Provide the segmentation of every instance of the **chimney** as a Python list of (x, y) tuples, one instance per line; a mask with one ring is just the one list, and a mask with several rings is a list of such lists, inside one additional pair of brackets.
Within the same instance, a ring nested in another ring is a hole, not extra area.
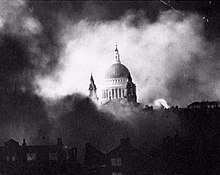
[(63, 145), (62, 140), (62, 138), (58, 138), (57, 143), (57, 145)]
[(26, 143), (24, 138), (23, 141), (22, 146), (26, 146)]
[(70, 151), (70, 160), (75, 161), (77, 161), (77, 148), (72, 148)]
[(85, 152), (87, 153), (91, 152), (91, 144), (90, 143), (86, 143), (85, 146)]

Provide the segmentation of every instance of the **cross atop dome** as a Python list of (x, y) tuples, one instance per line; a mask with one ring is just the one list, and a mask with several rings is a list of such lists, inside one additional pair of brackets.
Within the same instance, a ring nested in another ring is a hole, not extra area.
[(121, 63), (119, 53), (117, 46), (117, 45), (116, 43), (115, 55), (116, 63)]

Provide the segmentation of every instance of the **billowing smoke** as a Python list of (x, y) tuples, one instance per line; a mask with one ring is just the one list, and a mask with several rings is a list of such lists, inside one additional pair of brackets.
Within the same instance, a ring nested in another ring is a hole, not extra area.
[[(63, 137), (67, 144), (76, 146), (82, 148), (84, 143), (89, 142), (105, 150), (111, 149), (118, 141), (122, 137), (127, 136), (131, 137), (134, 142), (139, 143), (147, 142), (150, 146), (155, 145), (162, 140), (163, 137), (173, 133), (180, 128), (180, 121), (176, 114), (172, 112), (160, 111), (150, 111), (144, 112), (135, 107), (121, 106), (109, 106), (99, 109), (87, 98), (89, 79), (92, 72), (93, 74), (100, 98), (100, 91), (105, 73), (107, 69), (114, 61), (114, 54), (115, 44), (118, 44), (119, 51), (121, 58), (121, 62), (127, 66), (131, 72), (134, 81), (137, 85), (138, 100), (144, 103), (152, 104), (156, 99), (156, 104), (168, 108), (168, 104), (172, 103), (170, 96), (169, 82), (176, 76), (177, 72), (196, 58), (203, 58), (206, 52), (203, 52), (205, 44), (202, 34), (203, 26), (199, 16), (191, 14), (185, 14), (168, 11), (161, 14), (154, 23), (150, 23), (144, 16), (143, 11), (136, 14), (129, 12), (118, 20), (104, 21), (92, 21), (85, 19), (76, 23), (69, 20), (62, 21), (62, 29), (59, 34), (59, 41), (63, 47), (60, 54), (59, 62), (55, 70), (50, 74), (45, 75), (37, 74), (35, 84), (37, 88), (36, 93), (49, 101), (50, 106), (47, 111), (50, 118), (54, 119), (54, 129), (52, 135)], [(79, 92), (86, 96), (77, 95)], [(181, 105), (182, 99), (178, 98)], [(166, 99), (164, 100), (157, 100), (162, 98)], [(165, 100), (169, 100), (167, 104)]]
[(1, 135), (0, 139), (1, 143), (8, 139), (13, 138), (20, 142), (24, 137), (30, 143), (35, 143), (50, 142), (49, 134), (50, 130), (50, 122), (49, 122), (43, 101), (35, 94), (31, 92), (32, 87), (31, 82), (36, 67), (36, 61), (39, 55), (38, 38), (42, 31), (42, 26), (38, 19), (33, 15), (26, 2), (22, 0), (2, 0), (0, 3), (0, 77), (0, 98), (1, 96), (0, 111)]
[(26, 2), (22, 0), (13, 0), (9, 1), (5, 0), (0, 1), (0, 40), (1, 38), (0, 47), (0, 58), (1, 56), (0, 62), (1, 76), (0, 74), (1, 84), (1, 88), (11, 88), (16, 82), (18, 90), (19, 89), (25, 90), (31, 87), (31, 81), (35, 68), (35, 64), (39, 48), (38, 47), (38, 40), (37, 38), (40, 34), (42, 30), (42, 26), (38, 19), (33, 15), (31, 11), (28, 7)]
[[(106, 21), (101, 21), (91, 22), (87, 20), (82, 20), (77, 23), (71, 23), (68, 19), (64, 25), (63, 21), (63, 29), (60, 33), (60, 41), (64, 47), (60, 56), (59, 65), (54, 75), (43, 76), (39, 75), (36, 78), (36, 83), (39, 87), (37, 91), (38, 94), (45, 97), (52, 97), (63, 96), (76, 92), (80, 92), (87, 94), (90, 73), (93, 73), (100, 97), (100, 91), (106, 70), (114, 61), (114, 47), (117, 42), (121, 58), (121, 62), (127, 66), (130, 70), (134, 81), (137, 85), (138, 101), (145, 103), (151, 102), (159, 98), (164, 98), (170, 103), (177, 100), (170, 97), (173, 92), (170, 92), (170, 88), (173, 78), (181, 76), (186, 76), (187, 72), (183, 69), (198, 59), (202, 59), (206, 56), (204, 39), (202, 35), (203, 29), (203, 24), (198, 15), (190, 14), (184, 14), (172, 11), (166, 11), (159, 16), (157, 22), (151, 23), (144, 16), (142, 11), (136, 14), (129, 12), (118, 20)], [(179, 98), (178, 104), (185, 105), (186, 100)]]
[(41, 31), (41, 25), (39, 21), (35, 18), (33, 16), (29, 10), (28, 9), (26, 2), (23, 0), (13, 0), (9, 1), (5, 0), (0, 1), (0, 32), (16, 34), (17, 35), (21, 35), (25, 36), (35, 34), (39, 34)]
[(167, 109), (169, 108), (169, 106), (165, 100), (163, 99), (158, 99), (154, 101), (154, 104), (153, 104), (156, 109), (164, 108)]
[[(109, 151), (118, 144), (120, 139), (124, 137), (130, 137), (134, 146), (138, 147), (146, 143), (147, 143), (149, 149), (158, 145), (164, 136), (175, 134), (176, 130), (180, 130), (180, 122), (176, 114), (171, 111), (160, 110), (154, 111), (152, 110), (143, 112), (143, 111), (137, 109), (136, 107), (132, 108), (128, 106), (108, 106), (105, 110), (104, 106), (101, 110), (97, 108), (90, 98), (84, 96), (79, 94), (76, 94), (64, 97), (55, 103), (50, 103), (47, 109), (51, 118), (53, 124), (53, 128), (50, 133), (51, 138), (55, 141), (56, 137), (62, 137), (64, 142), (68, 146), (74, 146), (79, 149), (80, 159), (83, 159), (84, 144), (88, 142), (104, 151)], [(108, 112), (109, 109), (112, 112)]]
[(1, 90), (0, 97), (1, 97), (0, 110), (0, 114), (1, 118), (0, 119), (1, 123), (0, 132), (1, 132), (0, 139), (1, 144), (11, 138), (21, 142), (24, 137), (29, 144), (43, 143), (47, 143), (51, 142), (51, 138), (49, 136), (50, 130), (52, 127), (49, 120), (47, 116), (46, 110), (43, 102), (40, 98), (35, 95), (29, 93), (25, 93), (17, 91), (11, 92), (6, 92)]

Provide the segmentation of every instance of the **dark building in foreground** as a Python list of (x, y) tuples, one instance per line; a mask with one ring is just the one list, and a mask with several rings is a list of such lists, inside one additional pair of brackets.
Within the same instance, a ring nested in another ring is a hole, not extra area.
[(86, 144), (85, 157), (85, 161), (84, 174), (95, 175), (101, 175), (108, 174), (108, 158), (107, 154), (106, 154), (102, 152), (96, 148), (90, 145), (92, 144), (88, 143)]
[(120, 144), (109, 152), (105, 153), (96, 148), (90, 144), (86, 144), (85, 155), (85, 161), (82, 167), (77, 162), (77, 148), (67, 149), (59, 138), (56, 145), (36, 145), (28, 146), (24, 139), (22, 145), (12, 139), (6, 142), (0, 149), (0, 174), (10, 174), (47, 175), (94, 175), (148, 175), (152, 174), (157, 175), (161, 174), (184, 175), (219, 175), (220, 169), (220, 117), (220, 105), (218, 101), (210, 102), (205, 101), (203, 102), (195, 102), (189, 105), (185, 108), (172, 107), (168, 109), (161, 109), (155, 110), (150, 107), (146, 107), (144, 111), (149, 115), (161, 115), (168, 119), (173, 115), (177, 116), (182, 126), (183, 130), (176, 129), (176, 134), (164, 137), (159, 146), (155, 148), (141, 152), (131, 145), (129, 138), (124, 138), (120, 140)]
[(108, 156), (110, 160), (110, 174), (113, 175), (121, 175), (125, 174), (134, 175), (147, 174), (147, 163), (144, 158), (144, 157), (141, 152), (134, 147), (130, 144), (130, 139), (128, 138), (124, 138), (120, 140), (120, 145), (108, 153)]
[(19, 143), (12, 139), (6, 142), (5, 142), (4, 146), (0, 148), (0, 172), (7, 174), (78, 174), (79, 170), (79, 165), (77, 162), (77, 150), (74, 148), (69, 150), (63, 145), (61, 137), (56, 145), (49, 145), (27, 146), (24, 139), (22, 144), (20, 147)]
[(85, 162), (86, 171), (85, 174), (94, 175), (142, 175), (149, 174), (148, 167), (147, 169), (148, 166), (144, 158), (144, 157), (139, 150), (138, 150), (130, 144), (130, 139), (128, 138), (124, 138), (120, 140), (120, 144), (114, 149), (108, 153), (106, 154), (88, 144), (86, 145)]
[(201, 102), (195, 102), (187, 106), (188, 109), (201, 109), (199, 110), (204, 109), (216, 109), (220, 108), (220, 102), (218, 101), (203, 101)]

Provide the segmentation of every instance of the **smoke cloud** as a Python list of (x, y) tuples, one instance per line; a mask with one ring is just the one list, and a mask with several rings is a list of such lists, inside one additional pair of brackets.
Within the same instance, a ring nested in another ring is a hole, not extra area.
[(9, 1), (5, 0), (2, 0), (0, 3), (0, 24), (1, 32), (14, 34), (21, 35), (25, 36), (33, 34), (37, 34), (41, 32), (42, 29), (41, 26), (40, 22), (34, 17), (33, 16), (27, 6), (26, 2), (23, 0), (13, 0)]
[(156, 109), (160, 108), (164, 108), (168, 109), (169, 107), (169, 106), (165, 100), (163, 99), (158, 99), (154, 101), (154, 105)]
[[(64, 142), (68, 146), (73, 146), (73, 145), (79, 149), (79, 158), (83, 160), (84, 152), (84, 145), (89, 142), (98, 148), (104, 151), (109, 151), (117, 145), (119, 144), (119, 140), (124, 137), (130, 137), (134, 146), (139, 147), (147, 143), (149, 149), (158, 145), (165, 136), (174, 134), (176, 130), (180, 130), (180, 121), (175, 113), (171, 111), (159, 110), (152, 110), (144, 112), (141, 110), (136, 108), (132, 108), (128, 106), (108, 106), (98, 109), (91, 99), (79, 94), (75, 94), (73, 95), (64, 97), (55, 103), (50, 103), (46, 111), (49, 111), (50, 121), (52, 120), (53, 126), (49, 135), (55, 140), (56, 137), (62, 137)], [(113, 114), (112, 111), (116, 111)]]
[(42, 26), (38, 19), (33, 15), (26, 2), (22, 0), (2, 0), (0, 3), (0, 70), (0, 98), (1, 96), (0, 111), (1, 135), (0, 139), (1, 143), (6, 141), (11, 138), (21, 142), (23, 138), (26, 138), (27, 142), (32, 143), (49, 143), (50, 141), (49, 135), (50, 131), (50, 123), (45, 110), (44, 102), (35, 94), (31, 92), (33, 75), (38, 68), (36, 61), (43, 51), (39, 47), (39, 40), (38, 38), (42, 31)]
[[(60, 56), (59, 63), (55, 72), (46, 76), (38, 75), (35, 82), (38, 87), (36, 92), (41, 96), (55, 98), (71, 94), (77, 92), (88, 94), (88, 86), (90, 74), (93, 73), (94, 78), (97, 85), (99, 98), (101, 97), (100, 92), (105, 73), (108, 67), (115, 61), (113, 53), (116, 42), (118, 46), (121, 58), (121, 62), (127, 66), (131, 72), (134, 81), (137, 85), (137, 90), (138, 100), (143, 103), (150, 103), (159, 98), (163, 98), (171, 104), (175, 101), (177, 105), (186, 105), (189, 101), (183, 97), (179, 98), (177, 95), (183, 92), (177, 92), (179, 88), (173, 89), (174, 80), (178, 77), (185, 76), (189, 72), (188, 67), (192, 62), (196, 62), (197, 59), (202, 60), (207, 54), (206, 49), (206, 43), (203, 37), (203, 23), (201, 19), (198, 15), (190, 14), (185, 14), (178, 12), (170, 11), (162, 12), (155, 23), (150, 23), (144, 16), (144, 12), (140, 11), (137, 13), (129, 12), (118, 20), (104, 21), (98, 21), (92, 22), (85, 19), (73, 24), (67, 20), (65, 24), (63, 21), (63, 29), (60, 33), (59, 41), (64, 46)], [(210, 82), (206, 81), (202, 84), (207, 84)], [(194, 92), (193, 87), (189, 91)], [(199, 79), (199, 77), (194, 78)]]
[(11, 138), (15, 139), (21, 143), (24, 137), (29, 144), (37, 144), (47, 143), (51, 142), (51, 138), (49, 137), (50, 133), (50, 129), (53, 129), (47, 115), (44, 103), (40, 98), (35, 95), (28, 93), (19, 92), (13, 91), (15, 92), (9, 92), (1, 91), (0, 95), (1, 99), (0, 108), (0, 114), (1, 118), (0, 119), (1, 123), (0, 132), (1, 132), (0, 141), (1, 143), (6, 141)]

